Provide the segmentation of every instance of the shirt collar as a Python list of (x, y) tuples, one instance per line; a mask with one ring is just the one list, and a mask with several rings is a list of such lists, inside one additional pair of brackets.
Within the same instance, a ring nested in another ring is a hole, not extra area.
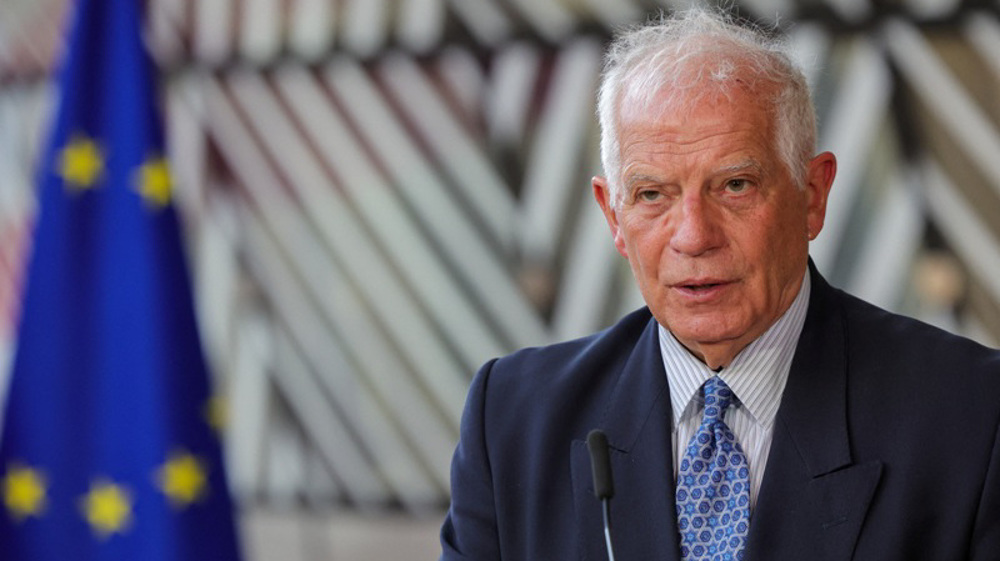
[(661, 353), (667, 375), (670, 392), (674, 426), (677, 426), (689, 407), (696, 407), (700, 400), (699, 389), (710, 378), (717, 375), (731, 388), (738, 400), (763, 428), (770, 429), (774, 421), (800, 334), (804, 324), (811, 288), (810, 276), (807, 269), (798, 294), (788, 310), (763, 334), (740, 351), (729, 366), (717, 373), (695, 357), (662, 325), (658, 326)]

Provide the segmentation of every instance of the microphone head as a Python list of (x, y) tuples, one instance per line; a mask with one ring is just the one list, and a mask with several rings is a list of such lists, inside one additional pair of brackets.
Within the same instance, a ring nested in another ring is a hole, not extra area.
[(599, 499), (610, 499), (614, 493), (607, 437), (601, 430), (595, 429), (588, 434), (587, 443), (591, 460), (595, 496)]

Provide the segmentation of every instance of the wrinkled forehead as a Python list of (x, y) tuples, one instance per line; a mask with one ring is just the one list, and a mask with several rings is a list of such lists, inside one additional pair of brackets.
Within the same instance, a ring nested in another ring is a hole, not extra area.
[(680, 129), (695, 128), (711, 117), (751, 120), (770, 131), (774, 130), (774, 115), (771, 88), (757, 88), (745, 83), (735, 82), (724, 85), (714, 81), (706, 81), (684, 88), (662, 86), (656, 90), (637, 95), (624, 92), (619, 101), (616, 121), (619, 134), (627, 129), (665, 126)]

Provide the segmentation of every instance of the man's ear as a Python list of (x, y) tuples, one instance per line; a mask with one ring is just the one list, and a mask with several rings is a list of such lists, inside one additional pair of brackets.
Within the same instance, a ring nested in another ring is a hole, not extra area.
[(601, 176), (596, 176), (592, 178), (592, 187), (594, 196), (601, 209), (610, 228), (613, 238), (614, 244), (619, 253), (627, 259), (628, 257), (627, 251), (616, 212), (612, 205), (612, 195), (610, 190), (610, 186), (606, 178)]
[(823, 152), (813, 158), (809, 163), (806, 186), (807, 206), (807, 233), (810, 240), (814, 240), (823, 228), (828, 198), (836, 172), (837, 165), (835, 156), (830, 152)]

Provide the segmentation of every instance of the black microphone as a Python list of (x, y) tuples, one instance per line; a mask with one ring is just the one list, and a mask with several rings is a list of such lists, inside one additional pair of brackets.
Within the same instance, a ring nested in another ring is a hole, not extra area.
[(588, 433), (587, 444), (590, 453), (595, 496), (601, 500), (604, 524), (604, 531), (609, 561), (615, 561), (612, 545), (610, 530), (611, 531), (609, 502), (614, 493), (607, 437), (602, 430), (596, 429)]

